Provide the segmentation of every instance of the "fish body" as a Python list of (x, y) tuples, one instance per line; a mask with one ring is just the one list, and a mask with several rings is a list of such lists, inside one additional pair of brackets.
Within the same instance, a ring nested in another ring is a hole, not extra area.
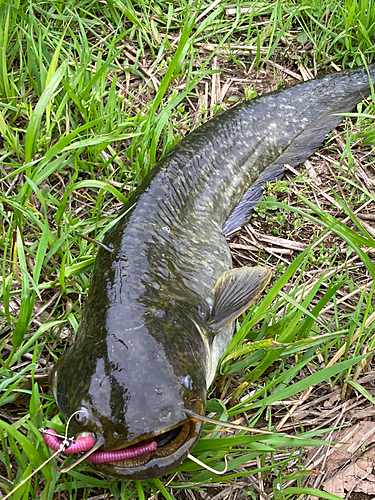
[[(253, 205), (259, 198), (262, 184), (282, 174), (285, 162), (294, 165), (306, 160), (320, 145), (326, 136), (342, 119), (334, 114), (350, 111), (370, 90), (368, 75), (364, 68), (335, 74), (265, 95), (226, 111), (191, 133), (165, 155), (130, 198), (126, 213), (105, 237), (104, 243), (112, 251), (99, 250), (80, 330), (76, 341), (57, 363), (53, 371), (51, 385), (60, 410), (67, 418), (79, 409), (78, 419), (72, 418), (72, 430), (76, 436), (91, 435), (104, 441), (103, 450), (135, 449), (156, 441), (155, 449), (130, 458), (97, 464), (98, 469), (112, 476), (140, 479), (154, 478), (170, 471), (185, 458), (199, 437), (202, 424), (186, 414), (186, 409), (203, 416), (206, 391), (214, 378), (217, 366), (232, 337), (234, 320), (261, 291), (269, 280), (269, 270), (260, 267), (232, 270), (232, 260), (223, 231), (229, 232), (245, 222)], [(375, 66), (370, 66), (370, 75), (375, 80)]]

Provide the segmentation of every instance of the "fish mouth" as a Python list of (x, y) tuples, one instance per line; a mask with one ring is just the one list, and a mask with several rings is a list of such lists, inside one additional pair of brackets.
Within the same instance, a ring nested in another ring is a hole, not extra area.
[(105, 464), (123, 468), (129, 468), (138, 467), (145, 464), (154, 458), (159, 458), (171, 455), (179, 449), (185, 442), (188, 437), (191, 430), (191, 422), (188, 421), (163, 433), (151, 438), (149, 437), (137, 442), (137, 444), (133, 445), (113, 451), (96, 451), (88, 456), (86, 459), (89, 463), (97, 465)]
[(94, 463), (90, 460), (92, 456), (85, 458), (95, 469), (111, 477), (120, 477), (133, 480), (147, 480), (159, 477), (170, 472), (176, 467), (181, 464), (195, 445), (199, 438), (203, 425), (201, 421), (191, 418), (188, 422), (182, 423), (171, 429), (157, 436), (148, 437), (134, 445), (122, 449), (122, 451), (127, 450), (134, 454), (133, 450), (154, 443), (152, 451), (147, 449), (144, 453), (121, 460), (113, 460), (113, 454), (109, 458), (110, 461), (104, 462)]
[[(69, 439), (66, 447), (62, 449), (63, 437), (58, 435), (55, 431), (50, 429), (43, 432), (43, 437), (48, 447), (55, 451), (59, 450), (68, 455), (83, 452), (81, 456), (65, 467), (57, 469), (61, 472), (67, 472), (84, 460), (88, 462), (97, 469), (110, 473), (116, 471), (116, 475), (135, 478), (150, 479), (170, 471), (185, 458), (198, 439), (201, 431), (201, 423), (193, 418), (156, 436), (148, 436), (134, 444), (115, 450), (109, 451), (101, 450), (106, 441), (102, 435), (96, 436), (91, 433), (82, 433), (75, 439)], [(162, 469), (161, 473), (148, 472), (148, 469)], [(145, 475), (136, 475), (139, 470), (145, 471)], [(167, 469), (164, 465), (169, 464)], [(153, 464), (149, 467), (148, 463)], [(161, 468), (160, 463), (164, 464)]]

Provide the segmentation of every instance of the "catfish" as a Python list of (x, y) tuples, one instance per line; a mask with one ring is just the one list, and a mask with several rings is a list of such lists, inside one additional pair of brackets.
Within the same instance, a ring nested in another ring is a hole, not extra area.
[[(345, 71), (312, 80), (250, 100), (220, 114), (189, 134), (161, 159), (129, 198), (123, 216), (105, 236), (104, 246), (99, 249), (79, 332), (75, 341), (56, 363), (51, 376), (51, 387), (61, 413), (70, 421), (75, 442), (66, 448), (66, 453), (86, 452), (70, 468), (84, 458), (97, 470), (110, 476), (132, 479), (151, 479), (169, 472), (185, 459), (199, 438), (205, 409), (206, 392), (214, 378), (218, 364), (233, 335), (234, 322), (263, 291), (270, 279), (270, 270), (260, 266), (234, 269), (226, 237), (247, 222), (252, 208), (260, 201), (264, 184), (282, 176), (286, 164), (293, 166), (305, 161), (318, 149), (328, 133), (341, 122), (341, 114), (351, 111), (371, 90), (371, 79), (375, 80), (375, 64), (366, 68)], [(45, 441), (55, 450), (63, 441), (52, 432), (45, 432)]]

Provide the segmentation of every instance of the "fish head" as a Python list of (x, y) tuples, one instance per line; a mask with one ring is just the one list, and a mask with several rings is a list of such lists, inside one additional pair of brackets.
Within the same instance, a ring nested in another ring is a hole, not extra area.
[[(113, 310), (113, 315), (107, 313), (107, 328), (110, 332), (101, 343), (90, 344), (90, 335), (80, 336), (73, 346), (59, 359), (51, 375), (51, 384), (54, 396), (63, 415), (70, 420), (70, 428), (76, 440), (88, 435), (104, 442), (101, 451), (110, 453), (120, 450), (130, 450), (129, 458), (96, 464), (95, 468), (111, 476), (135, 479), (150, 479), (168, 472), (184, 460), (199, 438), (203, 422), (186, 415), (186, 409), (202, 416), (205, 411), (206, 385), (206, 356), (196, 331), (181, 335), (181, 330), (197, 328), (194, 324), (175, 314), (172, 322), (165, 314), (162, 319), (160, 312), (148, 314), (142, 326), (132, 330), (124, 328)], [(132, 457), (131, 450), (140, 450), (144, 445), (146, 452)], [(151, 442), (154, 449), (150, 452), (148, 446)]]

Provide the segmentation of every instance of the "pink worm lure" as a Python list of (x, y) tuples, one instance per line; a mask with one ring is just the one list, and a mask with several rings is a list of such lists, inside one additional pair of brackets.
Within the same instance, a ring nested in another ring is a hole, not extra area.
[[(148, 453), (154, 451), (157, 447), (157, 442), (154, 441), (147, 444), (137, 446), (130, 448), (113, 451), (102, 451), (94, 452), (85, 459), (88, 461), (95, 464), (124, 460)], [(88, 450), (93, 447), (95, 443), (95, 438), (88, 436), (76, 440), (69, 446), (64, 451), (65, 454), (69, 454), (81, 452)], [(43, 437), (46, 444), (49, 447), (54, 451), (58, 451), (64, 441), (55, 435), (57, 434), (53, 429), (48, 429), (43, 433)]]

